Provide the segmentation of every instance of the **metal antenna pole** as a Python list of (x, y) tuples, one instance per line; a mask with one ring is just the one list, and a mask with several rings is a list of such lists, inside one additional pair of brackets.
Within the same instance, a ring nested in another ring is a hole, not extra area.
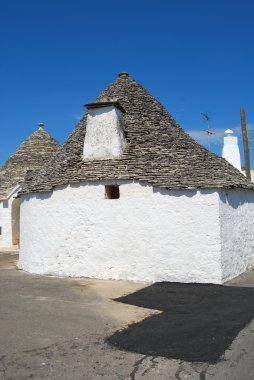
[(208, 114), (206, 113), (201, 113), (202, 116), (207, 124), (207, 129), (204, 131), (207, 133), (208, 141), (208, 150), (210, 150), (211, 135), (212, 135), (216, 134), (210, 130), (210, 118)]
[(210, 145), (211, 141), (210, 137), (211, 139), (211, 133), (210, 128), (209, 119), (207, 119), (207, 127), (208, 141), (208, 148), (210, 151)]

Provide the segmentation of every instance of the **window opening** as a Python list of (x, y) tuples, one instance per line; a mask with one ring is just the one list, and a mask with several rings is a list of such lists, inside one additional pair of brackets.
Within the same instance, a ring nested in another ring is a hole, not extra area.
[(105, 199), (119, 199), (120, 197), (120, 195), (119, 186), (113, 185), (115, 186), (110, 185), (106, 185), (105, 188)]
[(3, 201), (3, 208), (8, 208), (8, 201)]

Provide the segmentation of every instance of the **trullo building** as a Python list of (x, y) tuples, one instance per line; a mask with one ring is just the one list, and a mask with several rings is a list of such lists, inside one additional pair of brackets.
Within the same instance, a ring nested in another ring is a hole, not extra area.
[(26, 185), (21, 192), (21, 245), (19, 266), (28, 272), (68, 276), (84, 276), (105, 279), (123, 279), (152, 282), (165, 280), (169, 281), (222, 283), (254, 266), (254, 187), (241, 173), (224, 159), (210, 152), (198, 144), (176, 124), (165, 108), (139, 84), (126, 73), (120, 73), (118, 78), (103, 91), (94, 102), (87, 104), (87, 111), (77, 126), (58, 153), (44, 168), (35, 179)]
[(52, 156), (60, 146), (58, 142), (41, 127), (39, 129), (29, 136), (10, 157), (2, 167), (0, 170), (0, 247), (11, 247), (14, 245), (19, 245), (20, 237), (20, 200), (17, 196), (18, 192), (25, 180), (29, 181), (45, 164)]

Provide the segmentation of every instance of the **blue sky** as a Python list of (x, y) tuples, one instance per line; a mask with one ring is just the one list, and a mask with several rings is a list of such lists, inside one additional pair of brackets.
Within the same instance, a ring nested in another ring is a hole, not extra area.
[[(37, 128), (37, 123), (43, 121), (46, 130), (62, 143), (74, 128), (84, 111), (83, 104), (92, 101), (105, 86), (117, 77), (118, 72), (125, 71), (144, 86), (165, 106), (180, 125), (207, 147), (208, 142), (204, 130), (206, 126), (200, 113), (207, 112), (210, 116), (211, 129), (217, 132), (212, 138), (210, 147), (215, 153), (221, 154), (223, 131), (230, 127), (240, 135), (240, 105), (245, 105), (249, 129), (254, 129), (254, 54), (253, 43), (254, 39), (253, 24), (254, 2), (246, 0), (205, 0), (130, 0), (126, 1), (106, 0), (93, 2), (84, 0), (2, 0), (0, 15), (0, 47), (1, 51), (0, 90), (1, 105), (0, 120), (1, 131), (0, 148), (0, 165), (4, 162), (23, 140)], [(254, 168), (254, 143), (250, 143), (251, 163)]]

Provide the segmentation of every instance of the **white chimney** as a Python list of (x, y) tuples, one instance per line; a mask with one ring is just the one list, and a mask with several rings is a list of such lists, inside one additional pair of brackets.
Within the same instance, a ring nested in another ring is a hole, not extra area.
[(236, 136), (232, 136), (233, 132), (230, 128), (225, 131), (226, 136), (224, 138), (224, 144), (223, 146), (222, 157), (226, 159), (226, 160), (240, 171), (241, 171), (241, 164), (240, 153), (238, 143), (238, 137)]
[(84, 144), (83, 157), (86, 160), (101, 159), (105, 159), (119, 157), (123, 153), (126, 142), (125, 139), (123, 114), (124, 110), (117, 101), (112, 101), (108, 102), (100, 102), (87, 104), (86, 106), (88, 110), (86, 132)]

